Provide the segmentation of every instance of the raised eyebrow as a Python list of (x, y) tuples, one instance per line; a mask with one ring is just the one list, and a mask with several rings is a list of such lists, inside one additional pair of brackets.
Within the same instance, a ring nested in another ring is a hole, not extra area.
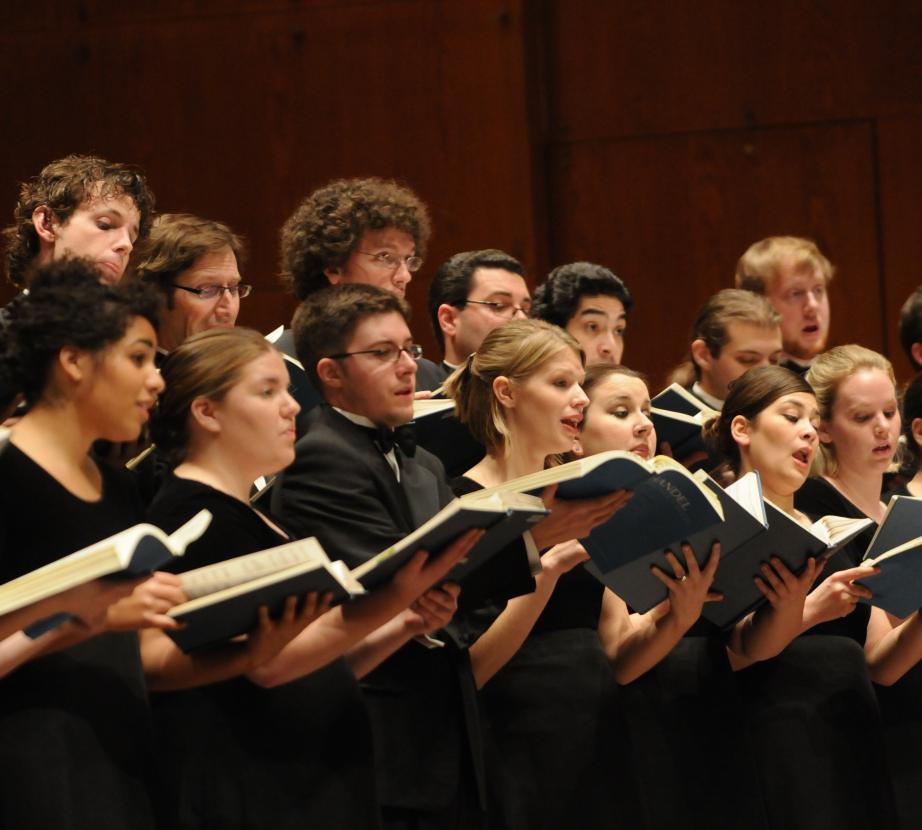
[(132, 341), (132, 346), (142, 345), (154, 349), (155, 345), (153, 341), (148, 338), (138, 338), (134, 341)]

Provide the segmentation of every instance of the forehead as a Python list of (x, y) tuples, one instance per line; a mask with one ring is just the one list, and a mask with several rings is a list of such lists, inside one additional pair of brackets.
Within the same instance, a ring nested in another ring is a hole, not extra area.
[(101, 188), (101, 183), (94, 189), (94, 193), (76, 208), (75, 213), (79, 212), (96, 214), (104, 212), (116, 213), (136, 225), (140, 219), (140, 214), (134, 199), (124, 194), (98, 195)]
[(361, 250), (374, 252), (384, 250), (396, 252), (406, 255), (412, 254), (415, 250), (415, 242), (412, 236), (408, 233), (395, 227), (389, 227), (380, 229), (367, 229), (363, 233), (358, 246)]
[(639, 378), (616, 373), (608, 376), (602, 382), (595, 385), (589, 394), (592, 401), (602, 398), (626, 397), (635, 400), (646, 400), (650, 397), (646, 384)]
[(241, 374), (241, 380), (263, 379), (283, 376), (287, 379), (287, 370), (281, 357), (275, 349), (269, 349), (252, 360), (243, 367)]
[(826, 280), (821, 270), (816, 266), (806, 263), (796, 263), (790, 259), (786, 259), (779, 266), (775, 277), (768, 289), (773, 293), (783, 293), (800, 288), (810, 288), (825, 285)]
[(346, 348), (347, 351), (358, 349), (375, 343), (387, 341), (401, 344), (411, 339), (411, 334), (405, 319), (397, 312), (385, 312), (371, 315), (360, 320), (356, 325), (351, 338)]
[(777, 409), (787, 406), (794, 406), (810, 414), (817, 413), (817, 403), (814, 395), (806, 392), (796, 392), (784, 395), (775, 400), (770, 406)]
[(582, 378), (584, 374), (584, 368), (580, 356), (569, 347), (564, 346), (544, 361), (537, 370), (539, 374), (549, 374), (563, 371), (576, 373)]
[(190, 267), (178, 275), (183, 279), (184, 284), (194, 287), (199, 284), (239, 282), (240, 276), (235, 255), (229, 245), (214, 251), (209, 251), (197, 258)]
[(598, 295), (596, 296), (584, 296), (580, 299), (579, 304), (571, 320), (576, 322), (581, 318), (594, 316), (607, 318), (612, 323), (626, 316), (624, 306), (621, 300), (615, 297), (606, 295)]
[(843, 406), (856, 406), (867, 405), (871, 406), (881, 403), (892, 403), (896, 397), (894, 385), (889, 376), (883, 369), (867, 368), (856, 371), (840, 384), (835, 401)]
[(488, 296), (494, 293), (501, 293), (510, 295), (514, 298), (525, 298), (529, 296), (527, 284), (521, 275), (501, 268), (479, 267), (474, 271), (471, 281), (470, 293), (478, 292)]
[(728, 323), (727, 330), (728, 340), (723, 349), (764, 351), (768, 352), (782, 350), (782, 341), (780, 325), (768, 327), (745, 321), (736, 320)]

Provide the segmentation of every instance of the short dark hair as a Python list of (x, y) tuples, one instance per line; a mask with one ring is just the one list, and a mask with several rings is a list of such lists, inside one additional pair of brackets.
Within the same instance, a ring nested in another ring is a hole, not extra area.
[(326, 287), (316, 292), (307, 298), (296, 311), (292, 323), (295, 346), (298, 357), (312, 381), (319, 384), (316, 368), (322, 358), (344, 351), (356, 328), (360, 322), (370, 316), (394, 312), (400, 314), (409, 326), (410, 318), (410, 309), (406, 301), (390, 292), (375, 286), (360, 284), (345, 284)]
[(199, 257), (226, 247), (231, 249), (237, 262), (238, 269), (242, 270), (244, 255), (243, 240), (226, 225), (220, 222), (200, 218), (190, 214), (160, 214), (153, 222), (148, 238), (132, 252), (132, 266), (135, 278), (148, 282), (159, 288), (169, 308), (173, 308), (173, 298), (175, 291), (172, 285), (179, 274), (191, 267)]
[(916, 343), (922, 343), (922, 285), (913, 291), (902, 306), (899, 319), (899, 334), (902, 348), (915, 369), (920, 370), (922, 366), (912, 354), (912, 346)]
[(583, 296), (611, 296), (621, 301), (627, 314), (633, 306), (634, 300), (625, 283), (617, 276), (604, 266), (587, 262), (576, 262), (559, 266), (551, 271), (544, 283), (535, 290), (531, 316), (565, 328), (575, 314)]
[(13, 285), (24, 288), (30, 266), (40, 251), (39, 237), (33, 224), (32, 215), (37, 208), (47, 206), (61, 224), (66, 224), (75, 210), (87, 202), (101, 197), (126, 196), (134, 202), (140, 215), (138, 240), (142, 240), (149, 231), (154, 208), (154, 196), (141, 172), (124, 164), (113, 163), (97, 157), (71, 155), (46, 165), (38, 175), (20, 186), (20, 196), (14, 211), (14, 224), (3, 230), (8, 278)]
[(28, 404), (34, 404), (47, 389), (50, 367), (61, 349), (69, 346), (91, 352), (98, 352), (121, 339), (133, 317), (141, 317), (149, 321), (156, 331), (159, 321), (160, 297), (151, 287), (138, 283), (124, 283), (112, 286), (101, 283), (94, 263), (89, 259), (64, 257), (41, 266), (29, 273), (30, 290), (16, 297), (7, 307), (10, 315), (0, 355), (0, 377), (4, 387), (22, 392)]
[(469, 296), (474, 273), (480, 268), (493, 268), (502, 269), (525, 277), (524, 266), (516, 258), (496, 248), (456, 253), (439, 267), (430, 285), (428, 297), (428, 309), (435, 336), (440, 348), (444, 350), (444, 336), (438, 318), (438, 309), (443, 304), (462, 307)]
[(431, 230), (428, 212), (425, 205), (413, 192), (391, 180), (367, 178), (336, 180), (316, 190), (303, 201), (281, 229), (281, 280), (301, 300), (330, 284), (324, 269), (342, 266), (356, 250), (365, 231), (395, 228), (409, 234), (414, 240), (417, 256), (424, 258)]
[(902, 431), (905, 441), (905, 449), (911, 461), (910, 465), (913, 476), (922, 464), (922, 449), (916, 441), (913, 432), (913, 421), (918, 418), (922, 418), (922, 372), (909, 383), (904, 393), (902, 404)]

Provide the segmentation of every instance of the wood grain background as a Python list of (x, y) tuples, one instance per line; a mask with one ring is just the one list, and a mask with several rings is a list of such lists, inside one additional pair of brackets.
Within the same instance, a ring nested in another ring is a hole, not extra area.
[(553, 265), (579, 258), (602, 262), (624, 278), (637, 297), (624, 362), (648, 373), (656, 385), (683, 354), (693, 312), (710, 293), (730, 284), (736, 260), (749, 243), (770, 233), (812, 236), (839, 268), (832, 290), (832, 342), (860, 342), (889, 354), (903, 379), (910, 373), (896, 334), (897, 309), (922, 278), (917, 260), (922, 204), (922, 3), (891, 0), (660, 1), (600, 0), (158, 0), (115, 5), (96, 0), (48, 0), (0, 9), (0, 201), (6, 223), (21, 180), (67, 152), (94, 152), (145, 168), (163, 211), (189, 211), (225, 221), (248, 238), (251, 252), (246, 278), (258, 288), (245, 302), (240, 322), (266, 330), (290, 318), (293, 302), (277, 285), (277, 229), (306, 193), (333, 177), (375, 174), (405, 181), (430, 205), (435, 231), (428, 259), (411, 286), (415, 333), (432, 356), (436, 350), (424, 309), (428, 281), (440, 262), (458, 250), (498, 246), (523, 259), (535, 284)]

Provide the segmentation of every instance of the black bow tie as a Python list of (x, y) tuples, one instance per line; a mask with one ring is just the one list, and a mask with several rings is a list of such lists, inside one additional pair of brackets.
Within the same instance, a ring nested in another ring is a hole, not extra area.
[(415, 423), (410, 422), (392, 430), (384, 426), (379, 426), (374, 429), (374, 443), (383, 454), (390, 452), (397, 445), (408, 458), (415, 455), (417, 443)]

